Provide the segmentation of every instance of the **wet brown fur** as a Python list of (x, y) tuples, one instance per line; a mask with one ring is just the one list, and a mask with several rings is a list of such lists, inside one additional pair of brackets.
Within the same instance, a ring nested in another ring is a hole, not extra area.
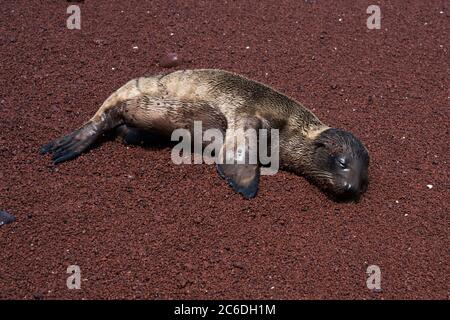
[(242, 122), (248, 122), (250, 118), (259, 121), (261, 128), (274, 128), (280, 130), (280, 149), (281, 165), (286, 168), (298, 172), (303, 172), (309, 168), (311, 159), (308, 155), (310, 138), (308, 133), (315, 132), (320, 132), (328, 128), (314, 114), (299, 103), (267, 86), (227, 71), (206, 69), (177, 71), (166, 75), (159, 75), (140, 78), (131, 81), (111, 95), (91, 120), (94, 123), (102, 120), (102, 115), (108, 110), (119, 108), (126, 124), (140, 128), (155, 129), (169, 135), (174, 129), (181, 128), (191, 129), (194, 120), (202, 121), (204, 130), (209, 128), (232, 129), (239, 127)]
[[(42, 153), (52, 152), (54, 164), (76, 157), (88, 147), (101, 133), (119, 127), (150, 129), (169, 136), (173, 130), (180, 128), (192, 129), (194, 121), (202, 121), (203, 129), (216, 128), (227, 132), (224, 149), (229, 138), (228, 131), (235, 132), (238, 136), (240, 131), (249, 128), (279, 129), (280, 139), (280, 163), (282, 168), (310, 176), (321, 174), (313, 156), (315, 138), (330, 127), (324, 124), (310, 111), (294, 100), (260, 83), (230, 72), (213, 69), (203, 69), (199, 70), (183, 70), (170, 73), (143, 77), (131, 80), (111, 95), (102, 105), (93, 117), (79, 129), (65, 137), (57, 139), (41, 148)], [(218, 168), (221, 175), (236, 176), (244, 167), (227, 172), (231, 167), (223, 166)], [(255, 177), (256, 184), (259, 177), (259, 168), (252, 168), (246, 171)], [(242, 180), (251, 181), (243, 173)], [(257, 185), (250, 195), (256, 193)], [(232, 186), (235, 181), (229, 181)]]

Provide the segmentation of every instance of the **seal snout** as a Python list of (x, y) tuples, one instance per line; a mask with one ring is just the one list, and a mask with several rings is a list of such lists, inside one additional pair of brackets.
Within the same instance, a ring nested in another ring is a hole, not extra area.
[(361, 159), (357, 158), (358, 159), (353, 159), (346, 169), (342, 170), (343, 175), (342, 186), (343, 196), (348, 197), (358, 197), (367, 190), (368, 184), (367, 170), (367, 166), (365, 162)]

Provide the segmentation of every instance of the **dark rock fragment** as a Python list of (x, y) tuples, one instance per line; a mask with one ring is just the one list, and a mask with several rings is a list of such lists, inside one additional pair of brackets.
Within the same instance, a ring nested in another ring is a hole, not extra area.
[(14, 216), (5, 211), (0, 211), (0, 226), (14, 222), (17, 219)]

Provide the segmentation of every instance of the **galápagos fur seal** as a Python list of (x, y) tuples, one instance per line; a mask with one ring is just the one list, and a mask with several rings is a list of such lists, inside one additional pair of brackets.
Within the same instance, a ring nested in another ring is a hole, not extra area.
[[(214, 69), (202, 69), (198, 70), (181, 70), (170, 73), (141, 77), (131, 80), (108, 97), (92, 118), (72, 133), (54, 140), (42, 146), (40, 150), (41, 154), (51, 153), (54, 165), (75, 158), (85, 151), (103, 134), (114, 130), (121, 136), (139, 135), (142, 130), (150, 129), (164, 135), (170, 135), (172, 131), (178, 128), (192, 129), (194, 121), (202, 121), (204, 128), (216, 128), (227, 131), (222, 149), (235, 140), (235, 136), (240, 130), (251, 128), (256, 130), (274, 128), (279, 130), (279, 154), (281, 168), (306, 176), (326, 192), (337, 197), (353, 198), (358, 197), (367, 189), (369, 157), (367, 149), (355, 136), (348, 132), (325, 125), (314, 114), (299, 103), (267, 86), (230, 72)], [(257, 164), (217, 164), (218, 171), (228, 182), (235, 191), (240, 193), (246, 198), (253, 198), (257, 192), (261, 166)]]

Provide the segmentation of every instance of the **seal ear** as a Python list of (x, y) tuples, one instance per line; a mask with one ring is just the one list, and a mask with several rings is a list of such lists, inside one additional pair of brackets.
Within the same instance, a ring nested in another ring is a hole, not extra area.
[(220, 176), (226, 180), (233, 190), (243, 195), (246, 199), (255, 198), (258, 188), (260, 173), (260, 168), (257, 160), (256, 153), (257, 149), (254, 147), (257, 145), (256, 136), (251, 140), (247, 134), (238, 134), (227, 131), (225, 141), (219, 153), (217, 164), (217, 170)]

